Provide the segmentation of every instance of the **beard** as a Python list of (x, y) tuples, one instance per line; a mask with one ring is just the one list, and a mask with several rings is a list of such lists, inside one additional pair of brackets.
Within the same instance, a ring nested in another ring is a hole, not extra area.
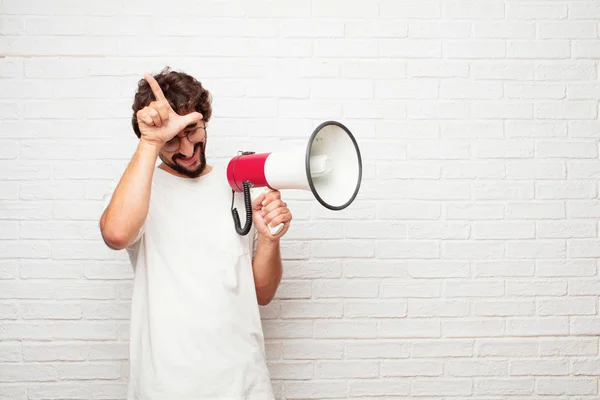
[(194, 150), (193, 155), (199, 150), (199, 165), (193, 169), (189, 169), (180, 165), (176, 161), (180, 158), (187, 158), (180, 153), (174, 155), (169, 159), (161, 154), (160, 157), (164, 164), (175, 171), (190, 178), (195, 178), (201, 175), (204, 171), (206, 167), (205, 147), (203, 142), (199, 142), (194, 146)]

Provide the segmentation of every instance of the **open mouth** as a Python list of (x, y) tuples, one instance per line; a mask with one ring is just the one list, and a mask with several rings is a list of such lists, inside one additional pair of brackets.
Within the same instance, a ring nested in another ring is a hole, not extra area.
[(194, 163), (198, 158), (198, 156), (199, 152), (197, 151), (196, 150), (192, 156), (187, 158), (181, 157), (177, 158), (181, 165), (182, 164), (186, 166), (188, 166)]

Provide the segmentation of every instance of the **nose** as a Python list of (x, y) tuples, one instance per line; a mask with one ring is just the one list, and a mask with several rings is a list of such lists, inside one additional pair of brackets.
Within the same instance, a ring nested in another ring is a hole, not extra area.
[(187, 137), (185, 137), (180, 140), (180, 152), (186, 157), (191, 157), (193, 154), (194, 150), (194, 146), (188, 139), (187, 141)]

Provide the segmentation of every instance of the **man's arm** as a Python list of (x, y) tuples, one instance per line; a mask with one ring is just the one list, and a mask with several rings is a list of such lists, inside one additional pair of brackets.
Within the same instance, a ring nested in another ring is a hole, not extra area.
[(125, 249), (133, 242), (144, 223), (148, 212), (152, 178), (159, 150), (158, 146), (148, 143), (144, 140), (140, 140), (136, 151), (132, 159), (114, 191), (111, 201), (100, 218), (100, 227), (103, 239), (110, 248), (117, 250)]
[(114, 191), (111, 201), (100, 218), (100, 227), (103, 239), (109, 247), (118, 250), (128, 247), (137, 236), (145, 221), (148, 211), (153, 173), (160, 149), (186, 126), (191, 123), (198, 123), (202, 118), (202, 113), (192, 112), (184, 116), (178, 115), (171, 107), (155, 78), (149, 74), (145, 74), (145, 78), (154, 94), (155, 100), (136, 113), (140, 131), (140, 139), (136, 152)]
[(255, 256), (253, 262), (253, 271), (258, 303), (261, 305), (267, 305), (274, 297), (282, 277), (282, 264), (280, 252), (280, 246), (279, 239), (268, 239), (259, 234)]
[[(292, 219), (292, 215), (286, 204), (281, 200), (279, 191), (268, 191), (270, 192), (260, 194), (253, 202), (253, 212), (252, 216), (254, 225), (257, 233), (257, 242), (255, 255), (253, 261), (253, 271), (258, 303), (263, 306), (269, 304), (274, 297), (282, 277), (282, 263), (280, 251), (280, 239), (288, 230)], [(282, 223), (284, 224), (283, 229), (276, 235), (272, 235), (267, 225), (275, 227)]]

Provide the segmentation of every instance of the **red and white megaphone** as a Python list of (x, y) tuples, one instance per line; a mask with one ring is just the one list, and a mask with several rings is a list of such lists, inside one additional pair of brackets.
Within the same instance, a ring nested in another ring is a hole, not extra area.
[[(336, 121), (326, 121), (316, 128), (309, 139), (306, 147), (288, 151), (257, 154), (253, 152), (243, 152), (230, 160), (227, 169), (227, 178), (233, 192), (244, 192), (246, 212), (246, 227), (241, 227), (237, 210), (232, 207), (235, 228), (240, 235), (245, 235), (249, 232), (251, 224), (251, 203), (249, 189), (253, 187), (267, 187), (272, 190), (297, 189), (310, 191), (320, 204), (329, 209), (336, 211), (345, 209), (355, 200), (360, 188), (362, 177), (362, 161), (360, 151), (355, 139), (347, 127)], [(283, 223), (275, 227), (268, 226), (272, 233), (277, 234), (283, 227)]]

